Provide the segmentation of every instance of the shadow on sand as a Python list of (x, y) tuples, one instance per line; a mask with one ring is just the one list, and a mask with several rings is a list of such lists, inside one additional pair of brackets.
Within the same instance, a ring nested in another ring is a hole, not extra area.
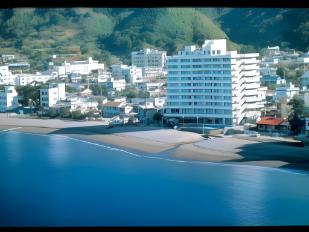
[(110, 134), (126, 132), (147, 131), (155, 130), (168, 129), (170, 128), (168, 128), (157, 126), (144, 126), (140, 125), (136, 126), (135, 125), (117, 126), (111, 127), (103, 125), (101, 126), (96, 126), (78, 127), (74, 127), (58, 129), (50, 133), (51, 134), (82, 134), (86, 135), (105, 134)]

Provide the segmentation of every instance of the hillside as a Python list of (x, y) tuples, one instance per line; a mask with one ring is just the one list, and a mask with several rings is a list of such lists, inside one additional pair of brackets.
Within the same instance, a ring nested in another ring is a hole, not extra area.
[[(21, 55), (29, 56), (29, 61), (34, 69), (41, 69), (47, 66), (47, 62), (43, 63), (42, 60), (49, 60), (51, 54), (59, 54), (62, 60), (72, 58), (77, 59), (86, 57), (90, 55), (109, 64), (115, 62), (120, 58), (125, 62), (129, 62), (130, 54), (132, 50), (140, 49), (146, 46), (167, 50), (168, 54), (172, 54), (186, 44), (195, 43), (201, 44), (205, 39), (222, 38), (227, 38), (227, 35), (221, 30), (219, 25), (216, 24), (201, 11), (189, 8), (176, 8), (168, 9), (164, 8), (156, 9), (131, 9), (69, 8), (67, 9), (16, 9), (0, 10), (0, 27), (1, 35), (0, 39), (1, 53), (13, 52), (17, 52)], [(235, 49), (240, 48), (234, 43), (229, 43), (230, 47)]]
[(214, 20), (217, 20), (230, 39), (238, 43), (249, 44), (259, 48), (267, 46), (280, 44), (281, 41), (286, 41), (291, 43), (290, 47), (303, 51), (309, 51), (309, 42), (308, 38), (309, 34), (309, 9), (284, 9), (276, 8), (278, 9), (264, 8), (243, 8), (241, 9), (233, 9), (218, 15)]
[(90, 55), (108, 64), (121, 60), (126, 63), (130, 63), (130, 52), (147, 46), (167, 50), (169, 55), (173, 54), (187, 44), (202, 44), (205, 39), (228, 38), (228, 49), (236, 49), (242, 52), (251, 51), (263, 46), (275, 44), (281, 41), (290, 41), (292, 46), (305, 51), (308, 47), (309, 26), (307, 9), (268, 9), (196, 8), (140, 8), (136, 9), (112, 8), (56, 8), (52, 9), (44, 8), (17, 8), (15, 9), (0, 9), (0, 53), (17, 53), (18, 57), (27, 57), (31, 65), (32, 71), (45, 69), (53, 54), (58, 54), (58, 59), (52, 61), (57, 64), (62, 62), (62, 60), (79, 59), (85, 58)]

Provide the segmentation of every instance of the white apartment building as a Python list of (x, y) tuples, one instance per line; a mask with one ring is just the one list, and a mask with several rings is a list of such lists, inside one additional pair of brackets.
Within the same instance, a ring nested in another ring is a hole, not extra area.
[(196, 48), (196, 46), (186, 46), (183, 51), (179, 51), (177, 55), (169, 57), (167, 63), (168, 72), (167, 87), (167, 102), (164, 109), (164, 118), (176, 118), (190, 122), (198, 122), (207, 124), (225, 126), (238, 125), (245, 117), (249, 118), (256, 119), (261, 115), (260, 111), (264, 107), (264, 103), (266, 92), (266, 88), (260, 88), (260, 79), (258, 53), (242, 54), (238, 54), (237, 51), (226, 51), (226, 39), (219, 39), (217, 40), (206, 40), (202, 48)]
[[(103, 63), (99, 63), (99, 61), (91, 59), (93, 58), (89, 56), (88, 60), (82, 61), (65, 62), (61, 66), (65, 68), (65, 73), (66, 75), (72, 73), (78, 73), (82, 75), (87, 75), (91, 73), (91, 72), (95, 70), (104, 69), (104, 65)], [(64, 70), (60, 70), (58, 71), (62, 71)]]
[(16, 91), (14, 86), (5, 86), (3, 91), (0, 91), (0, 112), (5, 112), (16, 108), (19, 106), (18, 101), (18, 94)]
[(166, 65), (166, 61), (167, 57), (166, 55), (166, 51), (161, 51), (148, 48), (138, 51), (133, 51), (131, 54), (131, 59), (132, 65), (134, 65), (138, 67), (151, 67), (164, 68)]
[(131, 66), (120, 64), (116, 64), (111, 66), (112, 70), (112, 76), (117, 77), (122, 77), (127, 78), (129, 82), (135, 84), (135, 83), (139, 83), (143, 81), (142, 70), (142, 68), (137, 67), (133, 65)]
[(15, 79), (15, 84), (19, 86), (24, 86), (29, 84), (33, 82), (47, 83), (46, 82), (48, 81), (56, 78), (56, 76), (52, 75), (46, 75), (39, 73), (35, 73), (37, 74), (18, 74)]
[(56, 84), (49, 84), (48, 87), (40, 89), (40, 105), (45, 109), (50, 109), (48, 108), (56, 104), (58, 101), (67, 99), (66, 98), (65, 91), (65, 83), (60, 83)]
[(166, 76), (167, 74), (166, 70), (161, 67), (143, 67), (142, 70), (142, 74), (144, 79), (154, 78), (157, 77)]
[(112, 89), (119, 91), (124, 90), (126, 86), (126, 82), (125, 79), (121, 79), (111, 78), (105, 83), (107, 84), (107, 88)]
[(0, 85), (15, 85), (15, 81), (16, 75), (13, 75), (9, 69), (9, 66), (5, 65), (6, 66), (0, 66)]

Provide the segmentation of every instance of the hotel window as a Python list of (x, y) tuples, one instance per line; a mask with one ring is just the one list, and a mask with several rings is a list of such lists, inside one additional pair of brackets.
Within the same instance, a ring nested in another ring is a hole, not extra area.
[(202, 59), (192, 59), (192, 62), (202, 62)]
[(221, 51), (219, 50), (217, 50), (217, 54), (221, 54)]
[(190, 62), (190, 59), (181, 59), (180, 62)]

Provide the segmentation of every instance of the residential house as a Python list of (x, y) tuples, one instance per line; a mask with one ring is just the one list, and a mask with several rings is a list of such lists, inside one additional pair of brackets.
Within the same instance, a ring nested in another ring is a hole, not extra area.
[(145, 123), (148, 124), (153, 122), (153, 118), (156, 112), (157, 114), (158, 110), (154, 105), (153, 102), (145, 102), (144, 104), (140, 104), (134, 107), (138, 118), (141, 123)]
[(282, 118), (268, 117), (261, 117), (261, 118), (257, 123), (257, 130), (261, 132), (275, 133), (288, 134), (290, 133), (290, 127), (288, 121)]
[(281, 85), (286, 85), (286, 81), (287, 80), (283, 79), (277, 75), (264, 75), (263, 77), (262, 75), (261, 81), (261, 85), (267, 86), (274, 85), (272, 86)]
[(5, 62), (11, 61), (15, 59), (15, 55), (9, 54), (3, 54), (1, 55), (2, 61), (2, 62), (7, 63)]
[(126, 86), (126, 82), (125, 79), (121, 79), (113, 78), (113, 77), (109, 79), (106, 83), (108, 89), (111, 89), (119, 91), (124, 90)]
[(105, 118), (111, 118), (115, 116), (122, 115), (127, 115), (132, 111), (133, 107), (129, 105), (128, 106), (125, 102), (121, 102), (111, 101), (113, 102), (108, 102), (104, 104), (103, 103), (102, 112), (102, 116)]
[(281, 99), (287, 99), (287, 102), (289, 102), (294, 96), (299, 94), (300, 89), (299, 87), (295, 87), (293, 83), (289, 82), (286, 86), (281, 86), (276, 88), (276, 92), (274, 97), (277, 101)]

